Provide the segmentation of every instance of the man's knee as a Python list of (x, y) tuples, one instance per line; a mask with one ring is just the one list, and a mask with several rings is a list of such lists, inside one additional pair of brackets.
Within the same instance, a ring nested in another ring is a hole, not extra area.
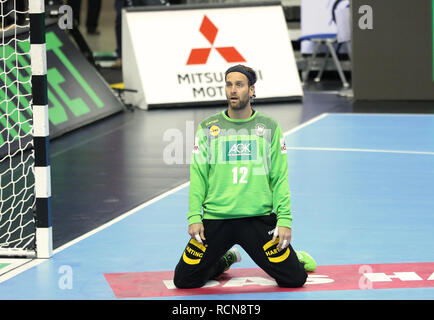
[(201, 286), (195, 283), (183, 280), (183, 279), (174, 278), (174, 285), (179, 289), (190, 289), (197, 288), (201, 287)]
[(286, 279), (276, 279), (276, 283), (281, 287), (295, 288), (302, 287), (305, 283), (307, 279), (308, 276), (306, 272), (303, 272), (301, 273), (295, 277), (293, 277)]
[(180, 274), (175, 272), (174, 278), (173, 281), (175, 286), (179, 289), (189, 289), (198, 288), (202, 287), (205, 283), (202, 281), (197, 281), (199, 280), (192, 278), (194, 277), (189, 277), (184, 275), (180, 275)]

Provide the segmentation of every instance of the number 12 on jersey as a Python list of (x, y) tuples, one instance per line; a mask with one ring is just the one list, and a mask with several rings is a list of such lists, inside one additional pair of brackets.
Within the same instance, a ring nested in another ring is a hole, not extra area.
[(235, 167), (232, 169), (233, 177), (233, 184), (243, 183), (247, 183), (246, 177), (248, 172), (248, 168), (246, 167)]

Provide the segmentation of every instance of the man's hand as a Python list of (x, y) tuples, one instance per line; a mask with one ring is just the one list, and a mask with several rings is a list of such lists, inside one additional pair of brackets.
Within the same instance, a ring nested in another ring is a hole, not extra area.
[(204, 227), (202, 223), (196, 223), (189, 225), (188, 230), (189, 235), (193, 238), (197, 240), (198, 242), (203, 243), (202, 241), (206, 240), (205, 236), (204, 235)]
[(274, 242), (278, 236), (279, 238), (279, 242), (277, 246), (278, 249), (282, 250), (286, 248), (289, 244), (291, 240), (291, 229), (287, 227), (277, 227), (277, 225), (272, 240)]

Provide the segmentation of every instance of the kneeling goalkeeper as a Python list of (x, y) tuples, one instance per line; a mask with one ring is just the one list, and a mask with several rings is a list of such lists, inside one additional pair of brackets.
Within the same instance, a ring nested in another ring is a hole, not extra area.
[(273, 119), (251, 108), (251, 100), (255, 95), (256, 73), (250, 68), (239, 64), (228, 69), (225, 74), (225, 89), (228, 102), (228, 108), (207, 118), (201, 122), (197, 130), (190, 169), (189, 210), (187, 217), (189, 223), (188, 232), (191, 237), (175, 269), (174, 284), (179, 288), (195, 288), (203, 286), (208, 280), (218, 277), (234, 263), (240, 261), (241, 257), (234, 245), (239, 244), (260, 268), (276, 280), (278, 285), (284, 287), (302, 287), (307, 278), (307, 272), (315, 269), (315, 261), (305, 252), (295, 252), (291, 245), (291, 227), (290, 194), (288, 182), (288, 170), (286, 149), (280, 125)]

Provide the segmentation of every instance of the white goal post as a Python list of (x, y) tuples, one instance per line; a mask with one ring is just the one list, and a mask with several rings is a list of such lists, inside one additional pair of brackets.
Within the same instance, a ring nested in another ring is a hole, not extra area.
[(1, 43), (0, 56), (0, 256), (48, 258), (52, 255), (51, 192), (49, 152), (49, 133), (45, 31), (45, 9), (44, 0), (0, 0), (1, 25), (0, 30)]

